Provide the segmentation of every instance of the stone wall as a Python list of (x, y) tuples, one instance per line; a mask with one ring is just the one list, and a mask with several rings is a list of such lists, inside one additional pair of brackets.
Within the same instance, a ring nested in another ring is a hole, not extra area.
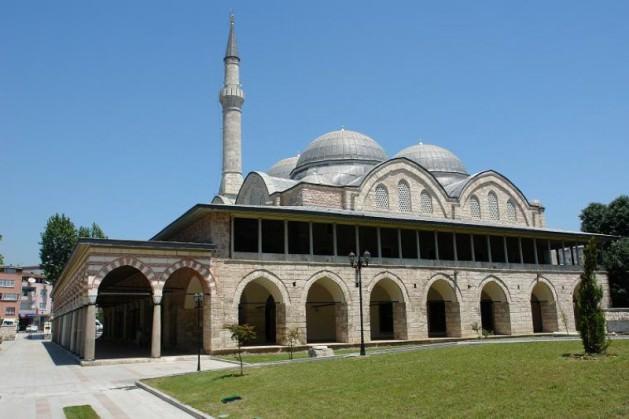
[(616, 333), (629, 334), (629, 308), (610, 308), (605, 310), (605, 317), (607, 324), (607, 328), (608, 332), (612, 333)]
[[(506, 302), (496, 305), (495, 318), (501, 333), (510, 333), (514, 335), (529, 334), (533, 332), (531, 305), (531, 291), (537, 282), (543, 282), (551, 288), (553, 301), (547, 302), (542, 308), (545, 332), (556, 332), (575, 331), (573, 303), (573, 292), (579, 280), (580, 272), (541, 272), (511, 269), (442, 269), (426, 267), (396, 266), (371, 266), (363, 268), (363, 289), (365, 336), (370, 339), (370, 322), (369, 291), (379, 279), (392, 278), (402, 287), (403, 304), (395, 304), (395, 336), (399, 339), (419, 340), (427, 338), (427, 315), (426, 300), (429, 281), (440, 276), (455, 286), (456, 301), (447, 302), (447, 314), (448, 336), (475, 337), (472, 325), (475, 321), (480, 324), (480, 300), (481, 288), (489, 281), (499, 281), (507, 291)], [(313, 283), (322, 278), (328, 278), (338, 284), (345, 302), (336, 305), (337, 331), (337, 341), (355, 343), (360, 341), (358, 290), (354, 285), (354, 270), (346, 264), (217, 259), (213, 262), (213, 270), (220, 292), (218, 298), (212, 302), (212, 322), (219, 325), (238, 321), (237, 311), (240, 296), (246, 284), (260, 278), (265, 278), (267, 286), (276, 288), (273, 295), (279, 295), (285, 305), (285, 328), (299, 328), (303, 336), (307, 336), (306, 323), (306, 303), (308, 290)], [(219, 350), (233, 347), (228, 332), (219, 328), (212, 328), (212, 350)], [(606, 276), (601, 273), (597, 276), (605, 292), (604, 304), (606, 308), (609, 296)], [(508, 319), (508, 324), (500, 323), (501, 319)]]

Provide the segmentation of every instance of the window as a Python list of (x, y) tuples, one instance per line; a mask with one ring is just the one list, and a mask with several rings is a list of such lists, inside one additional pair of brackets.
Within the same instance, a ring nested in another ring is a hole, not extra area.
[(313, 253), (316, 255), (333, 255), (334, 251), (334, 224), (316, 223), (312, 223), (313, 239)]
[(480, 202), (476, 196), (472, 196), (470, 199), (469, 203), (471, 216), (476, 219), (480, 219), (481, 217), (481, 211)]
[(404, 181), (400, 181), (398, 184), (399, 204), (399, 208), (401, 212), (411, 212), (412, 208), (411, 202), (410, 189), (409, 184)]
[(385, 186), (383, 185), (378, 185), (376, 188), (376, 206), (377, 208), (388, 209), (389, 207), (389, 201), (388, 192)]
[(10, 316), (15, 316), (15, 307), (6, 307), (5, 310), (5, 315)]
[(40, 303), (39, 306), (40, 309), (45, 309), (46, 307), (46, 303), (44, 302), (42, 303)]
[(293, 221), (288, 221), (288, 236), (289, 254), (309, 254), (310, 252), (309, 224), (307, 222)]
[(280, 220), (262, 220), (261, 231), (262, 229), (262, 253), (284, 253), (284, 221)]
[(517, 221), (517, 215), (516, 208), (514, 202), (510, 199), (509, 198), (506, 205), (507, 219), (514, 222)]
[(402, 258), (415, 259), (418, 257), (417, 250), (417, 234), (415, 230), (410, 230), (402, 229), (400, 234), (401, 236)]
[(0, 300), (7, 301), (17, 301), (18, 299), (18, 294), (14, 293), (0, 293)]
[(489, 217), (494, 220), (496, 220), (500, 219), (498, 200), (496, 195), (493, 191), (488, 193), (488, 207)]
[(15, 284), (15, 280), (0, 279), (0, 287), (5, 288), (14, 288)]
[(432, 198), (430, 194), (425, 190), (421, 192), (420, 197), (421, 212), (425, 214), (432, 214), (433, 212)]
[(339, 224), (337, 227), (337, 254), (341, 256), (345, 256), (352, 252), (356, 253), (356, 234), (355, 227), (351, 225), (347, 225)]
[(234, 250), (238, 252), (258, 252), (258, 220), (256, 219), (234, 218)]
[(378, 248), (378, 235), (376, 227), (365, 227), (361, 226), (359, 229), (359, 253), (362, 254), (366, 251), (369, 251), (372, 257), (379, 257)]
[(380, 228), (380, 236), (382, 257), (389, 258), (399, 258), (399, 252), (398, 231), (397, 229), (389, 228)]

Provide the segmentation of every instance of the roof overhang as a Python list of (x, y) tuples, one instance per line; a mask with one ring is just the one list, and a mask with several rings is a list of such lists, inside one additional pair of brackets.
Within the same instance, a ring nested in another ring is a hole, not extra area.
[(303, 207), (207, 204), (197, 204), (156, 234), (151, 240), (162, 240), (166, 238), (172, 233), (187, 226), (206, 215), (214, 212), (229, 213), (233, 216), (250, 217), (265, 217), (292, 220), (297, 220), (307, 217), (313, 221), (330, 222), (386, 225), (403, 228), (433, 229), (439, 231), (452, 231), (481, 234), (492, 234), (517, 235), (522, 237), (543, 238), (558, 240), (576, 240), (583, 241), (593, 237), (603, 240), (610, 240), (616, 237), (601, 234), (511, 225), (507, 225), (464, 220), (424, 217), (394, 213), (395, 214), (308, 207)]

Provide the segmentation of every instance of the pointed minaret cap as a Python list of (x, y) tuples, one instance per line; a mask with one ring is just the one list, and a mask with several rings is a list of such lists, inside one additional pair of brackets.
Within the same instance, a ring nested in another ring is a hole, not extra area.
[(233, 12), (230, 16), (230, 27), (227, 46), (225, 55), (225, 59), (230, 58), (234, 58), (239, 59), (238, 51), (235, 32), (234, 25), (235, 27), (235, 22)]

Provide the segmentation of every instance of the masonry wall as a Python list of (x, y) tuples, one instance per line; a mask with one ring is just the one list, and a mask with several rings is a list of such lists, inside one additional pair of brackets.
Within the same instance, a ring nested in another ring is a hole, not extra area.
[[(391, 266), (384, 267), (373, 265), (363, 269), (363, 285), (365, 336), (370, 339), (370, 325), (369, 290), (382, 278), (392, 278), (401, 286), (405, 301), (397, 307), (403, 310), (404, 318), (397, 317), (395, 335), (399, 338), (405, 337), (411, 340), (425, 339), (428, 335), (426, 300), (429, 284), (439, 279), (447, 282), (455, 288), (457, 301), (451, 301), (446, 304), (448, 336), (476, 337), (472, 323), (480, 322), (480, 300), (481, 288), (489, 281), (496, 281), (507, 290), (508, 304), (496, 305), (496, 311), (508, 311), (509, 324), (500, 324), (500, 330), (515, 335), (532, 333), (531, 291), (537, 282), (543, 282), (551, 288), (555, 300), (544, 305), (542, 309), (545, 331), (575, 332), (573, 301), (573, 292), (579, 280), (579, 272), (543, 272), (521, 270), (477, 269), (438, 269), (425, 267)], [(358, 344), (360, 337), (358, 290), (354, 285), (354, 270), (345, 264), (301, 262), (256, 261), (214, 258), (212, 271), (217, 282), (218, 296), (212, 303), (212, 322), (219, 325), (238, 321), (238, 306), (240, 295), (246, 284), (260, 278), (267, 278), (282, 295), (287, 328), (299, 328), (303, 337), (306, 337), (306, 304), (308, 288), (318, 279), (329, 278), (337, 283), (347, 305), (336, 306), (337, 316), (344, 317), (342, 310), (347, 310), (347, 323), (338, 326), (347, 330), (346, 342)], [(234, 347), (228, 332), (218, 328), (212, 328), (212, 351)], [(608, 307), (609, 293), (605, 274), (599, 273), (598, 278), (604, 289), (604, 306)], [(496, 321), (508, 316), (496, 314)]]

